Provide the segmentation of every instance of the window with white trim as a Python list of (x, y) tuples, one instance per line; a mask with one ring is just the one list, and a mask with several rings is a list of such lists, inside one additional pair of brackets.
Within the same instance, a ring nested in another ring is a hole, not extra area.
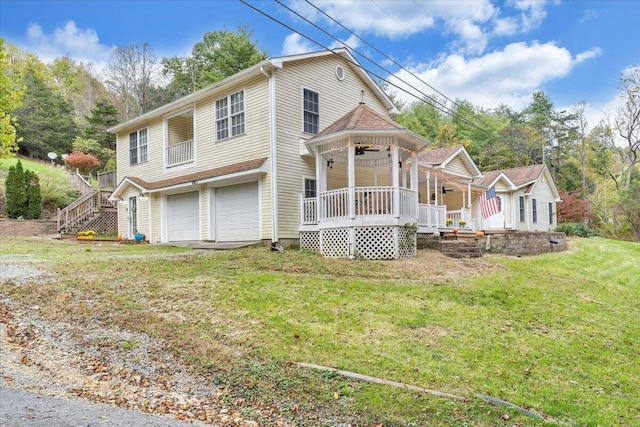
[(130, 146), (130, 165), (142, 163), (148, 161), (147, 136), (147, 129), (145, 128), (129, 134)]
[(245, 118), (244, 91), (239, 91), (228, 96), (218, 99), (215, 103), (216, 125), (216, 140), (218, 141), (245, 133)]
[(549, 225), (553, 225), (553, 204), (552, 202), (548, 202), (548, 211)]
[(311, 134), (317, 134), (319, 130), (319, 93), (308, 89), (303, 89), (303, 132)]
[(537, 201), (536, 199), (532, 199), (532, 221), (533, 223), (537, 223)]
[(307, 198), (311, 198), (316, 197), (317, 193), (316, 180), (312, 178), (304, 178), (304, 197)]
[(519, 220), (520, 222), (524, 222), (525, 220), (525, 200), (524, 196), (519, 196)]

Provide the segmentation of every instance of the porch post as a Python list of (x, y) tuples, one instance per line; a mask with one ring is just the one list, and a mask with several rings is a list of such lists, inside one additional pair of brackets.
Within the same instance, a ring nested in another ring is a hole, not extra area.
[(348, 206), (349, 218), (354, 219), (355, 217), (355, 146), (349, 143), (348, 150)]
[(427, 205), (431, 205), (430, 201), (431, 201), (430, 179), (430, 171), (427, 171), (426, 173), (426, 177), (427, 195)]
[(414, 216), (417, 222), (418, 218), (419, 206), (419, 198), (418, 175), (418, 170), (417, 153), (412, 151), (411, 158), (411, 190), (415, 193), (414, 212)]
[(326, 191), (326, 165), (322, 156), (317, 152), (315, 157), (316, 165), (316, 207), (316, 219), (319, 223), (323, 219), (324, 215), (320, 215), (324, 210), (322, 206), (322, 200), (321, 193)]
[(438, 180), (438, 174), (436, 174), (435, 177), (435, 187), (434, 191), (436, 196), (435, 199), (435, 205), (438, 206), (439, 206), (439, 198), (440, 194)]
[(399, 212), (400, 214), (399, 205), (400, 200), (399, 189), (399, 160), (398, 145), (392, 145), (391, 148), (392, 172), (393, 201), (392, 212), (394, 218), (399, 218)]

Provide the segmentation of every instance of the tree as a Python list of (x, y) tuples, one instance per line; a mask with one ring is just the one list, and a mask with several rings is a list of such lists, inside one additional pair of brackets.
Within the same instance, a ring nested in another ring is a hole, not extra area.
[(39, 178), (37, 174), (29, 170), (25, 170), (24, 181), (27, 200), (27, 204), (25, 212), (25, 219), (40, 219), (42, 212), (42, 199)]
[(106, 70), (107, 77), (106, 84), (115, 94), (118, 100), (121, 117), (126, 120), (140, 115), (149, 110), (150, 98), (150, 92), (155, 83), (159, 66), (156, 56), (149, 42), (118, 48), (113, 52)]
[(47, 153), (52, 151), (58, 153), (68, 153), (71, 149), (71, 143), (79, 130), (74, 120), (72, 109), (68, 101), (56, 93), (38, 76), (34, 70), (28, 69), (23, 80), (26, 87), (22, 106), (14, 111), (15, 116), (20, 122), (20, 126), (17, 130), (17, 134), (22, 140), (19, 145), (21, 154), (35, 158), (47, 159)]
[(38, 176), (33, 172), (29, 170), (24, 170), (19, 160), (16, 165), (10, 167), (5, 181), (6, 203), (5, 209), (8, 217), (13, 218), (23, 217), (26, 219), (36, 219), (40, 218), (42, 210), (42, 200)]
[(560, 195), (562, 202), (558, 203), (557, 209), (558, 223), (577, 222), (581, 222), (586, 224), (593, 216), (589, 201), (582, 197), (581, 189), (577, 189), (570, 192), (560, 190)]
[(620, 153), (623, 160), (622, 178), (625, 190), (629, 191), (634, 166), (640, 162), (640, 66), (635, 65), (627, 73), (622, 76), (620, 84), (620, 88), (622, 92), (620, 96), (622, 104), (618, 110), (615, 121), (615, 127), (619, 135), (625, 143), (625, 147), (620, 149)]
[(0, 158), (5, 158), (13, 156), (18, 149), (18, 139), (16, 133), (17, 120), (11, 113), (13, 111), (21, 105), (21, 100), (24, 93), (24, 88), (15, 76), (8, 68), (9, 62), (9, 56), (5, 51), (3, 38), (0, 38)]
[(87, 154), (80, 152), (73, 152), (64, 159), (65, 163), (71, 167), (79, 169), (80, 173), (85, 174), (89, 173), (100, 165), (99, 160), (92, 154)]
[(252, 39), (253, 32), (246, 27), (239, 25), (237, 32), (223, 31), (210, 32), (205, 34), (202, 41), (196, 43), (192, 50), (192, 56), (184, 58), (180, 57), (164, 58), (162, 62), (164, 75), (171, 75), (172, 80), (167, 89), (171, 94), (171, 99), (176, 99), (194, 91), (203, 88), (256, 64), (267, 57), (265, 52), (259, 51)]
[(99, 100), (91, 111), (91, 116), (85, 116), (88, 125), (83, 132), (84, 139), (92, 139), (98, 142), (104, 149), (115, 150), (116, 146), (116, 135), (106, 131), (110, 127), (116, 125), (119, 121), (117, 109), (105, 100)]
[(24, 186), (24, 172), (22, 164), (19, 160), (16, 165), (9, 168), (5, 182), (5, 191), (6, 203), (5, 207), (6, 213), (9, 218), (17, 218), (22, 215), (23, 215), (27, 204), (27, 195)]
[[(89, 138), (85, 138), (78, 136), (73, 142), (72, 147), (73, 153), (79, 152), (80, 153), (90, 154), (97, 158), (99, 165), (106, 165), (111, 162), (115, 162), (115, 150), (104, 148), (98, 141)], [(93, 165), (92, 168), (98, 165)], [(73, 167), (79, 167), (78, 165)]]
[(640, 242), (640, 180), (636, 180), (628, 187), (630, 188), (623, 191), (619, 200), (618, 207), (619, 212), (629, 226), (634, 239), (638, 242)]
[(86, 117), (99, 99), (111, 98), (112, 96), (107, 90), (101, 81), (96, 76), (92, 63), (79, 63), (68, 57), (64, 56), (56, 59), (47, 67), (53, 81), (53, 86), (57, 92), (69, 101), (73, 109), (76, 123), (81, 126), (87, 125)]

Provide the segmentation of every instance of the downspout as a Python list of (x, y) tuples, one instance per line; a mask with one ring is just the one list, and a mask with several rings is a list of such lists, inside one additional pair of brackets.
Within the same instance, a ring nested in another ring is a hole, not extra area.
[(261, 73), (269, 79), (269, 126), (270, 132), (269, 136), (270, 140), (270, 176), (271, 198), (272, 231), (271, 242), (275, 243), (279, 242), (278, 200), (277, 160), (276, 131), (276, 113), (275, 90), (275, 68), (270, 74), (266, 72), (262, 66), (260, 68)]

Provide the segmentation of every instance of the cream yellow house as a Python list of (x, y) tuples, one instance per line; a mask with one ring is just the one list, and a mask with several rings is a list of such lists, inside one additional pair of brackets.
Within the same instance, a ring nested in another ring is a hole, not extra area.
[(275, 243), (299, 242), (301, 246), (334, 257), (397, 258), (414, 256), (416, 235), (454, 227), (475, 229), (473, 201), (485, 188), (472, 183), (483, 176), (462, 146), (429, 151), (429, 141), (395, 123), (391, 117), (399, 111), (345, 48), (327, 51), (268, 59), (235, 75), (136, 118), (108, 129), (117, 135), (117, 186), (110, 199), (118, 201), (118, 232), (128, 239), (141, 232), (150, 243), (185, 241), (263, 241)]
[(478, 202), (476, 211), (477, 225), (479, 229), (488, 230), (548, 231), (553, 230), (557, 225), (557, 204), (561, 199), (552, 177), (546, 165), (539, 164), (522, 167), (484, 172), (484, 176), (475, 183), (479, 186), (485, 188), (495, 187), (499, 210), (496, 214), (486, 218), (481, 215)]

